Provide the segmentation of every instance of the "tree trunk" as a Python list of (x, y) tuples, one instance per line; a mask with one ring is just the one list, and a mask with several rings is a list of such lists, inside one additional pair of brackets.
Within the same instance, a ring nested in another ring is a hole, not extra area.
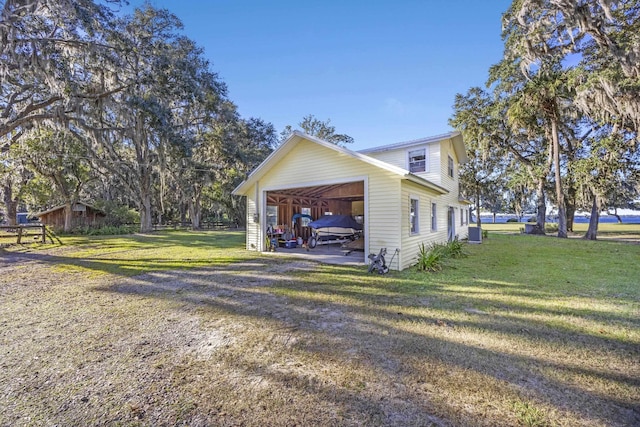
[(590, 240), (596, 240), (597, 236), (597, 232), (599, 221), (600, 206), (599, 197), (594, 194), (593, 197), (593, 201), (588, 229), (584, 237), (585, 239)]
[(559, 138), (558, 134), (557, 123), (555, 119), (551, 120), (552, 131), (553, 149), (555, 177), (556, 196), (558, 207), (558, 238), (567, 238), (567, 220), (565, 203), (561, 179), (560, 150)]
[(141, 221), (140, 228), (140, 232), (143, 233), (152, 232), (152, 217), (151, 198), (150, 193), (142, 197), (140, 201), (139, 207), (140, 221)]
[(64, 231), (68, 233), (72, 231), (73, 227), (73, 203), (71, 202), (66, 202), (64, 208)]
[(545, 183), (544, 178), (539, 178), (536, 188), (537, 202), (537, 207), (536, 224), (531, 234), (538, 234), (545, 235), (546, 210), (546, 197), (544, 187)]
[(188, 204), (184, 202), (180, 202), (180, 220), (181, 224), (184, 224), (186, 221), (186, 212), (187, 210), (186, 206)]
[(622, 220), (621, 216), (617, 213), (617, 208), (614, 208), (614, 212), (612, 214), (607, 208), (607, 213), (616, 217), (617, 221), (618, 224), (622, 224)]
[(201, 216), (201, 212), (200, 197), (194, 197), (194, 199), (189, 201), (189, 211), (192, 227), (193, 230), (197, 230), (201, 228), (200, 224)]
[(11, 185), (7, 184), (3, 186), (4, 203), (6, 210), (6, 219), (9, 226), (17, 226), (17, 210), (18, 200), (13, 200), (12, 193), (12, 189)]
[(477, 227), (481, 227), (480, 208), (480, 189), (478, 188), (477, 187), (475, 200), (476, 218), (476, 223)]
[(575, 217), (576, 205), (576, 193), (577, 191), (575, 187), (574, 183), (570, 183), (568, 187), (567, 193), (567, 197), (565, 201), (566, 206), (567, 224), (567, 231), (573, 232), (573, 226)]
[[(575, 221), (576, 213), (576, 193), (579, 191), (576, 187), (575, 179), (572, 178), (568, 180), (567, 189), (567, 196), (565, 200), (565, 204), (567, 208), (567, 231), (573, 232), (573, 225)], [(575, 158), (570, 161), (574, 162)]]

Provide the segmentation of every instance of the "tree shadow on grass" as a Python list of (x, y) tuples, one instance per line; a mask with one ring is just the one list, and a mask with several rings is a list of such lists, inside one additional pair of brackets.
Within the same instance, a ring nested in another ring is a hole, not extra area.
[[(588, 376), (616, 387), (637, 388), (640, 384), (637, 364), (629, 366), (629, 372), (614, 372), (606, 368), (599, 369), (577, 366), (569, 361), (554, 361), (539, 357), (493, 350), (450, 339), (436, 320), (448, 322), (455, 328), (490, 332), (520, 338), (533, 344), (537, 341), (561, 345), (567, 342), (584, 351), (618, 354), (633, 362), (640, 353), (638, 346), (603, 337), (588, 335), (539, 323), (501, 316), (488, 320), (484, 314), (470, 314), (466, 321), (444, 319), (408, 314), (417, 305), (399, 291), (384, 289), (385, 278), (375, 279), (370, 286), (360, 281), (360, 269), (348, 269), (352, 282), (341, 278), (340, 284), (317, 283), (317, 276), (309, 275), (310, 263), (289, 264), (274, 260), (265, 260), (246, 264), (230, 264), (224, 268), (212, 267), (186, 272), (158, 272), (132, 278), (125, 282), (95, 289), (101, 291), (169, 299), (191, 308), (196, 307), (225, 315), (247, 318), (309, 333), (318, 338), (323, 345), (305, 344), (297, 349), (313, 354), (315, 359), (338, 357), (347, 365), (356, 355), (374, 371), (398, 378), (401, 382), (414, 386), (412, 367), (419, 363), (433, 361), (450, 366), (453, 371), (466, 370), (491, 377), (500, 382), (508, 384), (522, 395), (563, 411), (569, 411), (600, 423), (607, 423), (614, 418), (622, 425), (640, 422), (640, 409), (637, 402), (624, 397), (595, 392), (573, 384), (570, 377)], [(334, 394), (347, 401), (356, 413), (371, 405), (358, 394), (338, 393)], [(433, 302), (447, 295), (447, 289), (434, 288), (422, 295)], [(410, 332), (401, 325), (424, 323), (430, 332), (426, 334)], [(458, 301), (459, 306), (487, 304), (482, 298), (469, 297)], [(268, 367), (239, 364), (238, 369), (248, 369), (260, 374), (268, 373)], [(416, 398), (410, 402), (415, 411), (427, 411)], [(313, 392), (323, 397), (329, 392), (321, 387), (312, 387)], [(284, 381), (288, 374), (271, 374), (274, 381)], [(517, 311), (525, 309), (519, 305), (510, 308), (507, 303), (506, 311)]]
[[(424, 298), (429, 297), (434, 308), (445, 309), (450, 308), (455, 310), (466, 309), (470, 313), (474, 312), (524, 323), (524, 329), (530, 321), (545, 326), (542, 320), (517, 319), (521, 315), (532, 315), (566, 317), (578, 319), (586, 319), (604, 323), (612, 323), (632, 329), (640, 328), (640, 317), (633, 315), (634, 307), (640, 303), (632, 298), (578, 297), (590, 303), (601, 303), (607, 306), (616, 306), (629, 312), (627, 316), (618, 311), (581, 307), (563, 306), (559, 303), (576, 297), (558, 292), (545, 291), (524, 283), (510, 283), (474, 278), (466, 279), (463, 284), (443, 280), (439, 275), (427, 275), (424, 283), (414, 279), (404, 279), (401, 274), (389, 276), (365, 275), (356, 270), (330, 268), (326, 273), (323, 268), (314, 274), (312, 279), (300, 278), (300, 280), (308, 281), (314, 292), (372, 301), (379, 297), (385, 297), (385, 304), (398, 304), (406, 306), (422, 307)], [(560, 329), (567, 333), (575, 333), (574, 329), (555, 324), (552, 329)], [(598, 345), (607, 344), (598, 341)]]

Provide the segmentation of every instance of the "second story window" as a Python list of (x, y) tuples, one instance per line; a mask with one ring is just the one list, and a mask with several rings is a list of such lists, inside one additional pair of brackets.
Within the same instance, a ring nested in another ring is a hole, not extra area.
[(454, 176), (454, 162), (452, 157), (450, 156), (448, 156), (448, 172), (449, 176), (453, 178)]
[(423, 149), (412, 150), (408, 152), (408, 158), (409, 170), (411, 173), (422, 172), (426, 172), (426, 148), (421, 148)]

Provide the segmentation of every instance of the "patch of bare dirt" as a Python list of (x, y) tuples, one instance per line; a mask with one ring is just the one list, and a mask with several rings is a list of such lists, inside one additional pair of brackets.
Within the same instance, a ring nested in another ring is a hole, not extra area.
[[(348, 293), (340, 298), (315, 288), (318, 298), (303, 293), (315, 284), (305, 281), (306, 274), (319, 267), (312, 261), (271, 258), (185, 271), (162, 271), (127, 278), (113, 275), (91, 277), (82, 273), (59, 273), (48, 254), (23, 254), (0, 256), (0, 426), (73, 425), (308, 426), (383, 426), (518, 425), (512, 402), (529, 393), (524, 386), (537, 375), (521, 379), (523, 369), (517, 359), (448, 343), (448, 335), (458, 332), (453, 326), (411, 316), (411, 309), (431, 305), (429, 298), (381, 297), (373, 302)], [(590, 394), (581, 393), (576, 404), (556, 413), (556, 419), (574, 415)], [(613, 405), (621, 420), (633, 420), (633, 409)], [(582, 425), (606, 425), (605, 420), (586, 414)], [(487, 364), (485, 373), (472, 364)], [(420, 326), (421, 335), (408, 332)], [(540, 390), (550, 385), (541, 381)]]

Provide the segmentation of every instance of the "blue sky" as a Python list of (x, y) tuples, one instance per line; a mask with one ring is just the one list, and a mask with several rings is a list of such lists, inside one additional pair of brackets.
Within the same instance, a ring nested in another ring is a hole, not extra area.
[[(259, 117), (274, 124), (278, 132), (288, 124), (295, 126), (308, 113), (322, 120), (330, 119), (338, 132), (352, 136), (356, 141), (348, 148), (359, 149), (436, 135), (450, 131), (448, 123), (456, 93), (464, 93), (472, 86), (485, 84), (489, 66), (500, 60), (503, 47), (500, 36), (502, 14), (511, 2), (506, 0), (404, 0), (393, 1), (329, 0), (320, 1), (238, 0), (150, 0), (152, 6), (169, 9), (183, 21), (185, 34), (202, 46), (215, 71), (228, 86), (229, 95), (243, 117)], [(143, 1), (131, 0), (133, 6), (141, 5)]]

